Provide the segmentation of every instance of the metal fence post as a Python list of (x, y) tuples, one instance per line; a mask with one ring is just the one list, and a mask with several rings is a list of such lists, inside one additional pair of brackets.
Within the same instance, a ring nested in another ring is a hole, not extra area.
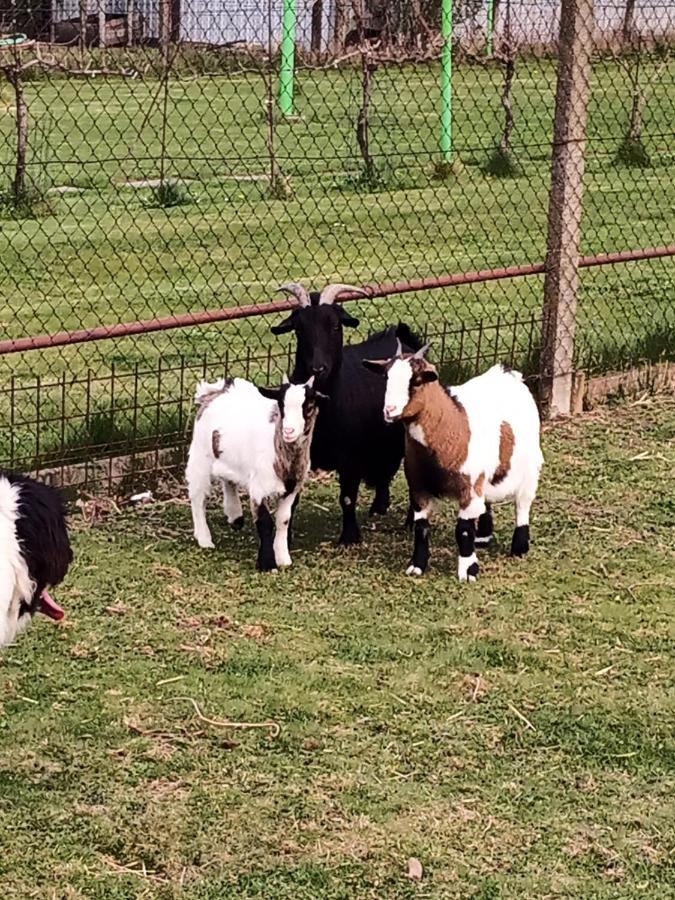
[(552, 417), (570, 414), (573, 374), (578, 283), (578, 264), (580, 247), (588, 99), (594, 26), (594, 0), (562, 0), (559, 39), (559, 53), (548, 221), (548, 231), (542, 331), (541, 394), (545, 413)]
[(293, 116), (294, 93), (295, 42), (296, 38), (296, 0), (284, 0), (283, 11), (281, 47), (279, 89), (279, 106), (281, 113), (285, 116)]

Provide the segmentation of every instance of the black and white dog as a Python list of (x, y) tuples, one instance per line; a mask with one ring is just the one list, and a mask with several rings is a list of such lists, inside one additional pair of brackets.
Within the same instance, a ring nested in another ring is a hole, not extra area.
[(53, 600), (46, 589), (62, 583), (73, 557), (67, 530), (65, 508), (61, 495), (53, 488), (17, 474), (0, 471), (0, 647), (10, 643), (18, 633), (24, 629), (36, 612), (41, 612), (55, 620), (63, 619), (64, 612)]

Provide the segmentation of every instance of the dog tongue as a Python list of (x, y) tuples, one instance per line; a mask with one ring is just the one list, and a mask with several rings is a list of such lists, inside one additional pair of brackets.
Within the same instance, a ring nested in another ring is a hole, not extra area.
[(58, 621), (64, 618), (65, 614), (64, 610), (57, 604), (48, 592), (45, 589), (40, 596), (40, 603), (37, 610), (52, 619)]

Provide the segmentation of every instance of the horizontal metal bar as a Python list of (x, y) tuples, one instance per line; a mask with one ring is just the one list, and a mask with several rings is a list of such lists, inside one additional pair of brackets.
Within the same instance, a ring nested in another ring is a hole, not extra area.
[[(265, 303), (183, 314), (78, 330), (0, 341), (0, 355), (110, 339), (266, 315), (289, 311), (297, 306), (294, 301), (276, 301)], [(370, 298), (374, 299), (399, 294), (545, 274), (545, 262), (500, 268), (364, 286)], [(660, 247), (624, 251), (580, 257), (579, 268), (587, 268), (635, 261), (675, 257), (675, 244)], [(339, 302), (362, 299), (359, 295), (345, 291)]]

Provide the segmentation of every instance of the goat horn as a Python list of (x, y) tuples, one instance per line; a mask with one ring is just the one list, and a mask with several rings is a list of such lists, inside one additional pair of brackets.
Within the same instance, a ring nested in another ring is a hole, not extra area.
[(327, 285), (321, 293), (319, 301), (319, 305), (328, 305), (333, 303), (341, 293), (349, 291), (357, 294), (361, 296), (368, 296), (368, 292), (362, 288), (353, 285), (336, 283)]
[(311, 302), (309, 294), (304, 286), (298, 283), (285, 283), (278, 288), (277, 291), (286, 293), (295, 296), (301, 307), (307, 307), (311, 305)]
[(419, 359), (423, 359), (428, 351), (430, 347), (430, 343), (426, 343), (425, 345), (418, 350), (413, 354), (413, 358)]
[(396, 341), (396, 352), (395, 356), (400, 359), (403, 355), (403, 349), (402, 344), (399, 338), (397, 336)]

